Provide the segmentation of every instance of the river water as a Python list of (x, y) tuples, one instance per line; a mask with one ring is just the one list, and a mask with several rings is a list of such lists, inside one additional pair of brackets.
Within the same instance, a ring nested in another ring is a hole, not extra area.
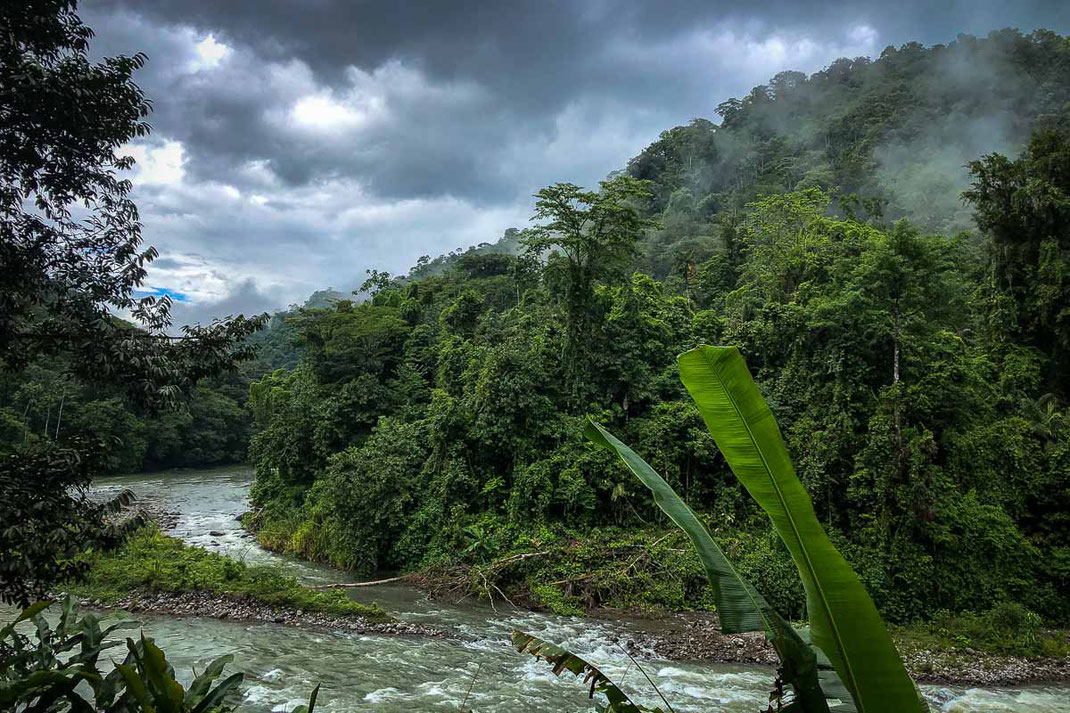
[[(349, 590), (354, 599), (377, 602), (397, 618), (465, 632), (471, 641), (358, 635), (271, 624), (255, 624), (187, 617), (139, 616), (146, 633), (160, 643), (178, 672), (186, 672), (226, 653), (236, 656), (231, 668), (245, 672), (244, 703), (247, 710), (284, 712), (303, 701), (314, 685), (322, 684), (317, 711), (457, 711), (471, 686), (465, 710), (482, 713), (535, 711), (564, 712), (592, 710), (584, 687), (567, 675), (557, 680), (543, 663), (515, 653), (508, 644), (508, 632), (516, 627), (565, 646), (599, 666), (641, 702), (659, 704), (657, 693), (612, 640), (644, 624), (633, 622), (608, 622), (530, 613), (476, 603), (449, 606), (428, 600), (423, 594), (406, 586), (382, 586)], [(182, 471), (101, 479), (96, 487), (107, 492), (129, 487), (139, 496), (159, 499), (179, 516), (172, 533), (190, 543), (249, 562), (280, 564), (309, 584), (346, 580), (345, 574), (265, 552), (241, 529), (235, 517), (246, 510), (252, 472), (247, 466), (197, 471)], [(661, 661), (649, 657), (639, 661), (677, 712), (755, 712), (765, 707), (773, 676), (770, 668)], [(923, 690), (934, 710), (950, 713), (1022, 711), (1052, 713), (1070, 711), (1070, 688), (1062, 686), (1003, 689), (970, 689), (924, 686)]]

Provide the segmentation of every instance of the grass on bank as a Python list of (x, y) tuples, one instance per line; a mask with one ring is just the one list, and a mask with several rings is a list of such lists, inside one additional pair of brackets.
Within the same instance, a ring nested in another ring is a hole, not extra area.
[(1070, 658), (1070, 630), (1044, 628), (1040, 617), (1019, 604), (1012, 602), (1001, 602), (982, 613), (964, 612), (958, 613), (938, 612), (930, 621), (892, 628), (893, 635), (902, 652), (928, 651), (969, 654), (973, 652), (1022, 657)]
[(272, 606), (288, 606), (306, 611), (335, 615), (356, 615), (372, 621), (387, 621), (391, 618), (380, 608), (354, 602), (341, 590), (316, 590), (304, 586), (277, 567), (265, 565), (250, 565), (204, 549), (187, 545), (177, 539), (161, 533), (156, 526), (150, 525), (136, 532), (116, 551), (93, 554), (90, 573), (86, 581), (68, 585), (68, 591), (80, 597), (96, 599), (109, 604), (119, 601), (134, 591), (170, 592), (207, 592), (250, 599)]

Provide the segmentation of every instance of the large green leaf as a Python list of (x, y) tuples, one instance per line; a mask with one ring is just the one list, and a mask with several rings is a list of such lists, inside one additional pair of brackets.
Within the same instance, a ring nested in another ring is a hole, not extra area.
[(702, 346), (679, 356), (680, 375), (728, 464), (759, 505), (767, 512), (798, 567), (805, 588), (813, 641), (827, 656), (861, 713), (925, 713), (926, 709), (872, 601), (855, 573), (830, 541), (816, 517), (811, 500), (796, 474), (774, 418), (736, 348)]
[(186, 690), (183, 704), (186, 709), (191, 709), (197, 706), (210, 691), (213, 683), (221, 676), (226, 665), (232, 662), (234, 657), (228, 654), (217, 658), (210, 663), (201, 674), (197, 675), (194, 669), (194, 679)]
[(164, 652), (142, 633), (140, 641), (136, 645), (131, 639), (127, 640), (128, 648), (139, 665), (140, 672), (150, 685), (149, 692), (159, 713), (181, 713), (185, 695), (184, 688), (174, 679), (173, 671), (167, 661)]
[(662, 477), (629, 447), (589, 418), (584, 435), (594, 443), (618, 455), (643, 484), (650, 489), (657, 505), (690, 539), (712, 585), (721, 628), (726, 633), (764, 631), (781, 659), (781, 676), (794, 687), (796, 700), (804, 711), (811, 713), (826, 713), (828, 709), (819, 681), (819, 673), (815, 654), (796, 632), (738, 572), (692, 510)]

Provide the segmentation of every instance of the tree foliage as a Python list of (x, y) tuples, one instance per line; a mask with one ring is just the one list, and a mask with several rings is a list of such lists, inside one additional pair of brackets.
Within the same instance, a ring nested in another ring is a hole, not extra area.
[[(138, 423), (115, 394), (148, 408), (178, 404), (201, 379), (225, 372), (253, 353), (243, 340), (262, 320), (240, 317), (184, 328), (180, 337), (168, 336), (170, 299), (138, 295), (156, 251), (143, 245), (137, 208), (129, 196), (133, 185), (120, 174), (133, 165), (133, 158), (118, 153), (130, 142), (146, 136), (150, 103), (132, 78), (147, 58), (141, 54), (90, 60), (88, 45), (93, 32), (82, 23), (71, 0), (37, 0), (6, 5), (0, 16), (0, 237), (0, 366), (5, 384), (24, 405), (21, 414), (6, 406), (3, 419), (13, 439), (0, 446), (0, 487), (4, 543), (0, 550), (2, 599), (26, 604), (30, 595), (79, 570), (74, 555), (87, 548), (116, 541), (106, 522), (104, 508), (87, 503), (83, 491), (91, 475), (138, 458)], [(114, 391), (86, 403), (77, 393), (96, 386)], [(44, 427), (39, 432), (30, 412), (45, 410)], [(130, 313), (136, 325), (115, 318), (116, 311)]]
[(537, 256), (559, 252), (564, 257), (566, 337), (564, 358), (571, 383), (583, 377), (588, 355), (584, 347), (587, 343), (584, 337), (592, 321), (592, 306), (596, 281), (616, 277), (636, 251), (636, 245), (643, 231), (654, 224), (641, 213), (641, 203), (650, 196), (643, 182), (626, 175), (619, 175), (602, 183), (599, 191), (585, 191), (571, 183), (558, 183), (537, 192), (533, 220), (542, 221), (526, 231), (521, 241), (530, 255)]
[[(987, 258), (965, 238), (926, 234), (906, 222), (879, 226), (835, 213), (828, 194), (810, 190), (757, 200), (733, 229), (737, 255), (730, 264), (711, 256), (697, 272), (731, 265), (717, 281), (693, 286), (606, 273), (594, 286), (585, 341), (589, 356), (583, 409), (621, 431), (692, 507), (718, 514), (712, 534), (722, 542), (748, 537), (739, 566), (786, 616), (801, 617), (805, 600), (783, 574), (791, 571), (784, 549), (760, 544), (760, 513), (735, 482), (675, 376), (674, 355), (699, 341), (737, 341), (752, 363), (821, 523), (857, 570), (883, 613), (903, 621), (935, 608), (984, 610), (1001, 599), (1016, 599), (1055, 618), (1066, 616), (1058, 554), (1066, 544), (1047, 519), (1030, 516), (1039, 506), (1055, 518), (1065, 505), (1058, 486), (1066, 409), (1056, 398), (1043, 401), (1041, 359), (1032, 347), (993, 343), (981, 326), (987, 306), (973, 298)], [(253, 386), (259, 426), (254, 445), (263, 542), (366, 572), (385, 567), (405, 569), (453, 561), (484, 562), (605, 528), (658, 526), (658, 517), (631, 479), (575, 438), (574, 393), (568, 386), (566, 311), (551, 260), (517, 303), (512, 270), (473, 275), (464, 268), (387, 287), (365, 304), (306, 312), (300, 327), (318, 341), (330, 330), (346, 341), (335, 353), (384, 338), (402, 346), (381, 359), (373, 349), (322, 372), (314, 361), (330, 341), (317, 342), (294, 372), (280, 371)]]
[(1012, 160), (999, 154), (990, 154), (969, 165), (975, 183), (963, 196), (975, 207), (978, 227), (987, 235), (991, 283), (987, 286), (994, 294), (993, 327), (1016, 342), (1035, 347), (1048, 357), (1047, 383), (1065, 398), (1070, 394), (1070, 381), (1063, 366), (1070, 357), (1070, 128), (1045, 128), (1034, 135), (1022, 157)]

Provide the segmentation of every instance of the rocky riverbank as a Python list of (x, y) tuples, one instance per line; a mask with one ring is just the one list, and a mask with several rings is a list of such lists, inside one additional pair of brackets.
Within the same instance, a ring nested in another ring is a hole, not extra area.
[[(405, 622), (371, 622), (361, 617), (310, 612), (286, 606), (273, 606), (240, 597), (202, 592), (146, 592), (133, 593), (109, 605), (93, 599), (83, 601), (83, 606), (93, 609), (173, 616), (188, 616), (344, 631), (360, 634), (425, 637), (468, 638), (456, 633)], [(718, 630), (715, 614), (690, 613), (671, 616), (658, 622), (658, 630), (640, 633), (622, 644), (634, 654), (649, 652), (665, 660), (750, 664), (776, 666), (776, 654), (761, 633), (725, 635)], [(943, 651), (918, 651), (905, 654), (907, 669), (918, 683), (994, 687), (1070, 681), (1070, 659), (1008, 657), (975, 652)]]
[(395, 621), (373, 622), (359, 616), (330, 614), (303, 610), (287, 606), (274, 606), (246, 598), (202, 591), (192, 592), (165, 592), (135, 591), (117, 601), (106, 603), (92, 599), (82, 600), (82, 606), (93, 609), (176, 616), (203, 617), (217, 619), (280, 624), (290, 626), (340, 630), (356, 633), (401, 636), (440, 637), (447, 632), (416, 624)]
[[(993, 687), (1070, 681), (1070, 658), (1028, 658), (996, 655), (973, 651), (936, 651), (922, 650), (905, 653), (906, 668), (919, 683)], [(661, 623), (658, 631), (640, 635), (630, 644), (633, 649), (652, 651), (659, 657), (671, 660), (702, 660), (714, 662), (776, 665), (776, 654), (760, 633), (725, 635), (718, 630), (716, 615), (701, 613), (671, 615)]]
[[(246, 598), (202, 592), (161, 593), (153, 592), (133, 592), (108, 608), (165, 615), (192, 616), (271, 623), (372, 634), (466, 638), (458, 634), (400, 622), (370, 622), (358, 616), (326, 614), (270, 605)], [(718, 630), (716, 615), (699, 611), (666, 615), (629, 640), (620, 642), (634, 653), (647, 652), (668, 660), (750, 664), (776, 666), (776, 655), (761, 633), (725, 635)], [(930, 650), (900, 644), (908, 669), (917, 682), (934, 684), (993, 687), (1070, 681), (1070, 659), (1002, 656), (968, 650)], [(404, 578), (434, 598), (448, 601), (458, 598), (454, 589), (441, 587), (442, 577), (416, 575)], [(173, 526), (175, 515), (161, 502), (143, 500), (138, 503), (165, 529)], [(633, 613), (607, 610), (592, 613), (597, 618), (644, 618)], [(511, 601), (525, 607), (536, 605), (519, 595)]]

